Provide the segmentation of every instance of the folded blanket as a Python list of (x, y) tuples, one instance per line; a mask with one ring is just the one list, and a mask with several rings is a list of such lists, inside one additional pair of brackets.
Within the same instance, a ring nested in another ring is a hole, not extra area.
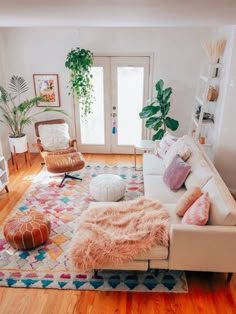
[(132, 201), (114, 203), (110, 206), (89, 207), (79, 218), (76, 230), (75, 230), (69, 250), (69, 256), (75, 266), (81, 271), (86, 271), (92, 269), (99, 269), (106, 265), (117, 265), (131, 260), (140, 253), (148, 250), (155, 245), (168, 246), (169, 231), (168, 222), (169, 215), (160, 202), (142, 197)]

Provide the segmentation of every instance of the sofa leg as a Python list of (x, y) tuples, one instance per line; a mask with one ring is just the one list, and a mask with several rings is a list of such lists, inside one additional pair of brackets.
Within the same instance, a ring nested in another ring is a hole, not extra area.
[(94, 269), (94, 277), (97, 277), (98, 275), (98, 270), (96, 269)]
[(234, 273), (230, 272), (228, 273), (227, 282), (230, 282), (232, 278), (233, 274)]

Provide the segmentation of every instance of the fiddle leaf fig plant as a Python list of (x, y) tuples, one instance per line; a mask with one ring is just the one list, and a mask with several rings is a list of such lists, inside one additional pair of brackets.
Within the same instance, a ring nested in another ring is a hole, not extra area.
[(139, 114), (141, 119), (147, 119), (145, 126), (150, 129), (152, 129), (157, 132), (151, 137), (153, 141), (162, 139), (167, 130), (167, 128), (173, 131), (177, 130), (179, 123), (178, 121), (168, 116), (167, 115), (170, 109), (170, 97), (172, 93), (172, 88), (168, 87), (164, 90), (164, 80), (160, 80), (156, 83), (155, 87), (157, 94), (156, 98), (151, 101), (149, 105), (145, 106)]
[(71, 92), (69, 92), (69, 96), (71, 94), (76, 97), (79, 103), (82, 117), (85, 117), (92, 112), (91, 108), (93, 101), (93, 90), (91, 68), (93, 64), (93, 55), (91, 51), (84, 49), (78, 48), (73, 49), (67, 54), (67, 58), (65, 64), (66, 68), (70, 70), (71, 74), (70, 79), (70, 84)]

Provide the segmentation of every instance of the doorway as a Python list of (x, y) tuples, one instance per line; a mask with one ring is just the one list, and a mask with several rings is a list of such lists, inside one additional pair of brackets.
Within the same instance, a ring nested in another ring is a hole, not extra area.
[(77, 125), (79, 146), (81, 152), (94, 153), (133, 153), (133, 144), (146, 137), (143, 120), (139, 118), (139, 113), (148, 98), (150, 58), (151, 57), (95, 57), (92, 69), (94, 92), (94, 102), (92, 106), (92, 112), (86, 119), (82, 118), (78, 111)]

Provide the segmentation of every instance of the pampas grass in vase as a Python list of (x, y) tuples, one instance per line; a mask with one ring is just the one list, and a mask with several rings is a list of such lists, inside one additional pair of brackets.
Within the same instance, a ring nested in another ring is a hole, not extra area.
[[(209, 63), (220, 63), (220, 58), (222, 58), (225, 49), (226, 43), (227, 42), (225, 39), (222, 39), (218, 40), (210, 40), (205, 42), (204, 45), (205, 50), (208, 57)], [(215, 76), (217, 77), (218, 75), (218, 68), (216, 68)]]

